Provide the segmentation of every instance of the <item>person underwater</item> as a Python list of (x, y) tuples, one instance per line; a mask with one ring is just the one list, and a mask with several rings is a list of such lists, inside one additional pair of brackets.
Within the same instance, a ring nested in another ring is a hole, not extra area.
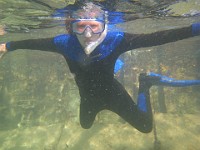
[(103, 10), (100, 6), (89, 2), (72, 12), (66, 20), (66, 29), (68, 33), (56, 36), (51, 38), (33, 39), (18, 41), (13, 41), (1, 44), (0, 49), (1, 52), (11, 52), (18, 49), (24, 49), (48, 51), (56, 52), (62, 54), (68, 64), (70, 70), (75, 76), (75, 80), (78, 87), (81, 99), (80, 104), (80, 123), (83, 128), (87, 129), (91, 127), (96, 117), (97, 113), (105, 109), (109, 110), (117, 114), (134, 127), (145, 134), (152, 131), (153, 122), (152, 119), (152, 112), (150, 100), (149, 90), (153, 85), (172, 86), (185, 86), (200, 85), (200, 80), (177, 80), (153, 73), (141, 73), (139, 77), (139, 89), (138, 93), (137, 104), (133, 101), (131, 97), (125, 89), (114, 77), (114, 72), (115, 64), (119, 56), (124, 53), (131, 50), (143, 47), (148, 47), (160, 45), (200, 35), (200, 23), (195, 23), (190, 26), (181, 28), (161, 31), (148, 34), (134, 34), (126, 33), (122, 31), (112, 30), (109, 29), (109, 21), (107, 11)]

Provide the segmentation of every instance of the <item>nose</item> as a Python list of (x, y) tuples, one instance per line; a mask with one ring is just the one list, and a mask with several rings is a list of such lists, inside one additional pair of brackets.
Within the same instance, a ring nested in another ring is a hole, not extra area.
[(88, 27), (87, 27), (84, 32), (84, 36), (88, 38), (90, 38), (92, 36), (92, 32), (90, 28)]

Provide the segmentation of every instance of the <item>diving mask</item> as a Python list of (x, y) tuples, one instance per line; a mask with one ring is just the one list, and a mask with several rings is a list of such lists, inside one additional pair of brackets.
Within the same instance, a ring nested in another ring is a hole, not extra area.
[(83, 34), (86, 30), (87, 29), (89, 28), (92, 32), (94, 34), (99, 34), (103, 32), (105, 28), (105, 22), (101, 20), (95, 19), (78, 19), (71, 22), (72, 27), (72, 31), (77, 34)]

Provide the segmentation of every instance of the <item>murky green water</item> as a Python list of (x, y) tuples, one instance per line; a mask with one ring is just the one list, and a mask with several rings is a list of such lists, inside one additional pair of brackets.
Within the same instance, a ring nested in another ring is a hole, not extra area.
[[(165, 87), (163, 91), (156, 87), (151, 88), (151, 94), (152, 106), (155, 112), (154, 116), (155, 120), (156, 130), (148, 134), (141, 133), (132, 127), (115, 114), (109, 111), (103, 111), (99, 113), (91, 129), (86, 130), (81, 127), (79, 121), (79, 93), (73, 77), (64, 59), (61, 55), (49, 52), (34, 51), (28, 50), (20, 50), (8, 53), (0, 60), (0, 150), (134, 150), (199, 150), (200, 144), (200, 100), (200, 87), (176, 88)], [(119, 72), (116, 76), (126, 87), (129, 92), (136, 99), (138, 84), (137, 79), (140, 72), (150, 71), (159, 72), (172, 77), (180, 79), (200, 79), (200, 37), (195, 37), (172, 43), (159, 46), (136, 50), (129, 52), (122, 56), (126, 63), (124, 69)], [(65, 32), (64, 27), (56, 23), (52, 22), (52, 18), (48, 18), (53, 12), (55, 8), (61, 8), (70, 2), (66, 0), (44, 0), (39, 1), (11, 0), (0, 0), (0, 25), (8, 30), (5, 35), (0, 35), (0, 42), (33, 38), (51, 37)], [(121, 25), (127, 32), (136, 33), (145, 33), (177, 27), (186, 26), (194, 22), (200, 21), (199, 17), (158, 17), (141, 19), (125, 23)], [(176, 12), (171, 16), (179, 16), (183, 14), (191, 14), (196, 11), (200, 11), (200, 2), (197, 0), (191, 0), (187, 3), (183, 2), (170, 6), (172, 12)], [(138, 1), (143, 5), (133, 5), (127, 9), (144, 12), (147, 5), (151, 5), (160, 1), (155, 1), (151, 3), (147, 1)], [(159, 104), (159, 97), (164, 91), (164, 97), (167, 108), (167, 113), (163, 113)], [(118, 9), (124, 10), (128, 5), (120, 5)], [(122, 71), (125, 73), (122, 78)]]

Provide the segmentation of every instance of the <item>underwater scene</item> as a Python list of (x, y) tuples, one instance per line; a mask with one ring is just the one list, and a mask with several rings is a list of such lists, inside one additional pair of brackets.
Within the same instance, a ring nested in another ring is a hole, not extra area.
[[(90, 128), (84, 129), (80, 123), (80, 91), (75, 79), (76, 79), (63, 55), (50, 51), (37, 50), (37, 44), (35, 51), (28, 48), (20, 48), (17, 50), (4, 53), (0, 51), (0, 150), (199, 150), (200, 146), (200, 84), (193, 86), (152, 86), (150, 89), (150, 99), (153, 116), (153, 128), (151, 132), (143, 133), (136, 129), (116, 113), (107, 109), (98, 112), (93, 123)], [(178, 80), (191, 80), (200, 81), (200, 35), (162, 44), (136, 48), (120, 55), (119, 59), (122, 63), (115, 73), (114, 78), (125, 87), (126, 90), (136, 104), (139, 88), (139, 77), (140, 73), (154, 72)], [(119, 17), (110, 22), (110, 30), (119, 30), (131, 34), (143, 35), (161, 31), (187, 27), (200, 21), (200, 0), (96, 0), (84, 1), (79, 0), (84, 3), (89, 2), (101, 4), (110, 12), (111, 18)], [(0, 0), (0, 44), (12, 41), (18, 41), (32, 39), (50, 38), (62, 34), (67, 34), (66, 27), (66, 14), (70, 12), (66, 6), (73, 6), (78, 0)], [(145, 45), (146, 40), (144, 38), (140, 43)], [(125, 19), (121, 20), (122, 13)], [(90, 27), (86, 26), (84, 32)], [(197, 32), (200, 34), (200, 28)]]

